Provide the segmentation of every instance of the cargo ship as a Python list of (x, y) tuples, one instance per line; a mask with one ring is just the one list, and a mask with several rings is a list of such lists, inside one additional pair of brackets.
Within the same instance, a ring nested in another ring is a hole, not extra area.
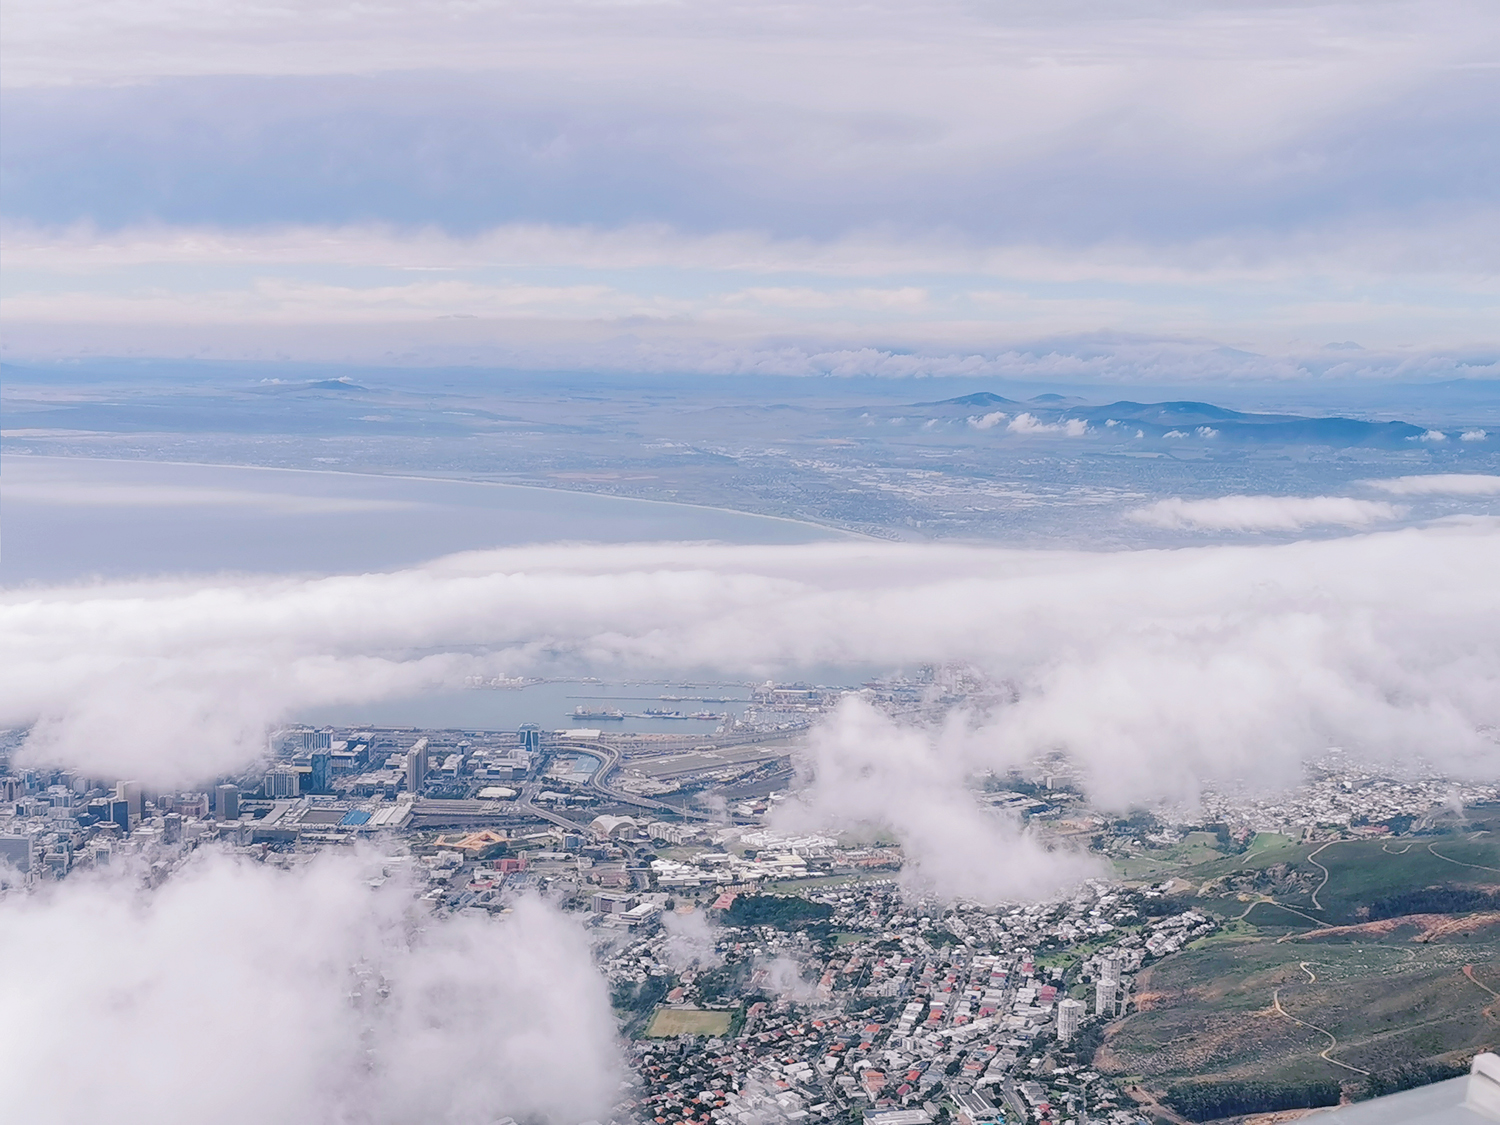
[(586, 708), (582, 706), (577, 706), (570, 717), (576, 720), (613, 721), (623, 721), (626, 717), (623, 711), (618, 709), (607, 709), (595, 710)]

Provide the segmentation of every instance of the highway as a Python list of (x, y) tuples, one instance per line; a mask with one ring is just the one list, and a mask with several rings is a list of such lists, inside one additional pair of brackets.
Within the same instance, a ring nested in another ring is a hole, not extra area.
[[(600, 762), (585, 787), (588, 791), (610, 802), (629, 805), (690, 820), (707, 821), (712, 819), (710, 814), (680, 807), (666, 802), (626, 792), (609, 786), (608, 777), (621, 765), (622, 753), (602, 740), (549, 740), (544, 753), (551, 755), (566, 753), (584, 754)], [(589, 832), (589, 825), (538, 805), (534, 799), (543, 787), (543, 780), (525, 783), (517, 802), (518, 807), (529, 815), (572, 831)], [(757, 741), (774, 741), (786, 735), (773, 735), (744, 736), (728, 740), (716, 740), (714, 745), (745, 744)]]
[(691, 819), (710, 820), (709, 814), (679, 808), (668, 803), (610, 788), (606, 783), (608, 776), (620, 765), (621, 753), (601, 740), (570, 740), (558, 742), (550, 748), (554, 751), (568, 751), (585, 754), (598, 760), (600, 764), (590, 777), (588, 789), (615, 802), (633, 805)]
[(535, 798), (542, 788), (542, 780), (528, 781), (523, 785), (520, 797), (517, 801), (517, 807), (525, 813), (568, 830), (586, 834), (591, 831), (589, 825), (568, 818), (553, 810), (544, 808), (535, 803)]

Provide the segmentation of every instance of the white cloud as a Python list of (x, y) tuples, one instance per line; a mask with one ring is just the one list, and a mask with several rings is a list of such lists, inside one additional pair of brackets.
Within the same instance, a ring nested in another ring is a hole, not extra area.
[[(922, 319), (924, 331), (882, 347), (940, 340), (959, 357), (973, 346), (1109, 328), (1293, 352), (1306, 341), (1374, 336), (1395, 355), (1493, 339), (1498, 208), (1457, 188), (1463, 176), (1409, 177), (1414, 148), (1428, 167), (1470, 169), (1493, 52), (1492, 20), (1468, 0), (1410, 3), (1247, 8), (1230, 0), (1170, 12), (1148, 2), (1025, 7), (895, 3), (627, 5), (405, 3), (16, 0), (6, 9), (4, 81), (29, 98), (8, 122), (7, 320), (29, 326), (18, 345), (78, 352), (118, 354), (138, 324), (155, 354), (199, 355), (193, 324), (278, 325), (274, 343), (247, 332), (271, 354), (324, 357), (291, 327), (316, 320), (360, 359), (420, 348), (433, 360), (454, 344), (427, 320), (439, 316), (680, 316), (779, 316), (794, 323), (819, 308), (830, 314), (811, 353), (857, 350), (877, 333), (838, 335), (845, 317)], [(390, 327), (366, 351), (361, 324), (409, 318), (395, 348)], [(885, 279), (832, 291), (815, 283), (833, 275)], [(231, 158), (200, 143), (218, 130), (233, 140)], [(1374, 186), (1366, 207), (1348, 207), (1352, 182)], [(495, 359), (513, 333), (503, 324), (490, 334)], [(434, 269), (483, 275), (412, 278)], [(1108, 174), (1080, 179), (1080, 159)], [(349, 133), (341, 113), (373, 124)]]
[[(1111, 240), (1090, 244), (1014, 243), (942, 231), (906, 232), (878, 224), (822, 237), (772, 237), (752, 227), (699, 232), (660, 222), (611, 225), (508, 222), (467, 234), (393, 224), (219, 226), (148, 224), (101, 230), (82, 222), (61, 227), (0, 221), (0, 237), (10, 272), (53, 271), (77, 284), (91, 273), (119, 275), (134, 266), (191, 267), (183, 285), (188, 292), (208, 272), (242, 267), (256, 280), (300, 267), (360, 266), (386, 280), (420, 281), (409, 275), (540, 268), (588, 271), (679, 270), (744, 277), (795, 275), (813, 278), (876, 278), (912, 275), (1016, 279), (1050, 283), (1104, 283), (1112, 296), (1090, 298), (1090, 311), (1117, 315), (1135, 308), (1119, 288), (1270, 286), (1313, 273), (1351, 284), (1376, 278), (1426, 277), (1431, 284), (1453, 283), (1482, 292), (1489, 259), (1462, 264), (1420, 257), (1465, 237), (1482, 245), (1495, 239), (1472, 239), (1476, 226), (1500, 238), (1500, 212), (1458, 217), (1445, 229), (1416, 224), (1389, 233), (1399, 250), (1388, 258), (1372, 258), (1370, 232), (1365, 225), (1332, 223), (1290, 245), (1221, 237), (1164, 244)], [(848, 290), (876, 307), (934, 299), (930, 290), (904, 288)], [(967, 293), (987, 306), (1035, 308), (1036, 293)], [(801, 288), (763, 290), (784, 299), (800, 295), (825, 300), (823, 291)], [(173, 274), (159, 269), (151, 275), (157, 288), (173, 285)], [(732, 291), (741, 300), (762, 290)]]
[(1295, 531), (1310, 527), (1335, 526), (1358, 528), (1398, 518), (1403, 514), (1401, 509), (1390, 503), (1329, 496), (1301, 497), (1259, 495), (1235, 495), (1195, 501), (1169, 498), (1129, 513), (1129, 518), (1138, 522), (1166, 528), (1186, 528), (1209, 531)]
[(849, 699), (811, 735), (801, 763), (804, 786), (796, 799), (778, 810), (779, 823), (788, 828), (886, 829), (902, 842), (904, 862), (902, 880), (909, 892), (992, 901), (1046, 897), (1098, 871), (1094, 860), (1066, 851), (1051, 852), (1034, 836), (1021, 830), (1013, 820), (982, 809), (966, 791), (967, 776), (978, 766), (974, 755), (959, 751), (975, 734), (965, 728), (972, 716), (953, 715), (946, 731), (899, 724), (859, 699)]
[(694, 910), (687, 913), (668, 912), (662, 918), (667, 937), (663, 950), (663, 957), (666, 964), (675, 971), (680, 972), (693, 968), (703, 969), (715, 967), (723, 963), (723, 957), (717, 950), (717, 928), (710, 923), (702, 911)]
[(992, 428), (1001, 422), (1006, 420), (1008, 416), (1005, 412), (996, 411), (980, 416), (970, 417), (968, 421), (971, 426), (977, 429), (983, 430)]
[[(1437, 347), (1415, 354), (1403, 342), (1413, 337), (1412, 317), (1439, 316), (1418, 338), (1485, 337), (1496, 317), (1483, 280), (1432, 267), (1431, 287), (1458, 289), (1428, 309), (1385, 310), (1382, 321), (1404, 346), (1330, 355), (1297, 342), (1313, 327), (1332, 332), (1342, 312), (1322, 308), (1311, 322), (1294, 306), (1265, 297), (1310, 271), (1370, 287), (1375, 268), (1344, 247), (1308, 259), (1262, 246), (1010, 246), (947, 232), (899, 235), (879, 226), (821, 237), (775, 239), (746, 229), (690, 234), (662, 223), (605, 227), (513, 223), (466, 235), (388, 227), (138, 228), (109, 232), (7, 227), (6, 356), (38, 358), (94, 354), (397, 362), (483, 362), (543, 368), (799, 374), (961, 374), (1068, 379), (1283, 379), (1330, 373), (1346, 378), (1478, 373)], [(983, 274), (1012, 277), (1026, 290), (977, 316), (962, 284)], [(1107, 343), (1093, 334), (1100, 324), (1129, 328), (1129, 336)], [(1415, 264), (1388, 268), (1408, 297)], [(945, 274), (948, 283), (919, 287), (899, 282)], [(1242, 348), (1229, 354), (1208, 341), (1229, 337)], [(1258, 254), (1266, 263), (1247, 273), (1237, 265)], [(884, 285), (847, 285), (834, 279), (859, 276)], [(1355, 248), (1387, 240), (1351, 233)], [(1470, 310), (1468, 328), (1451, 319), (1460, 305)], [(1198, 295), (1191, 306), (1180, 300), (1184, 285)], [(767, 287), (766, 274), (789, 283)]]
[(1080, 419), (1066, 419), (1053, 423), (1045, 423), (1029, 412), (1023, 412), (1010, 421), (1006, 427), (1009, 432), (1024, 434), (1062, 433), (1069, 437), (1084, 436), (1088, 431), (1087, 423)]
[(487, 1125), (504, 1115), (573, 1121), (607, 1111), (620, 1071), (607, 995), (578, 926), (538, 901), (523, 901), (505, 919), (427, 917), (398, 879), (373, 892), (365, 882), (373, 856), (324, 855), (290, 872), (217, 853), (200, 853), (153, 891), (141, 891), (138, 870), (77, 871), (61, 885), (6, 898), (0, 913), (0, 944), (18, 967), (0, 994), (0, 1021), (26, 1034), (14, 1037), (0, 1062), (9, 1113), (18, 1121), (95, 1122), (104, 1104), (122, 1121), (197, 1122), (207, 1113), (228, 1125), (274, 1120), (294, 1125), (346, 1122), (393, 1125), (419, 1120), (441, 1125)]
[(756, 968), (763, 974), (760, 984), (779, 998), (797, 1003), (807, 1004), (815, 998), (817, 990), (815, 985), (804, 977), (801, 963), (794, 958), (784, 955), (772, 959)]
[(825, 289), (806, 287), (754, 287), (741, 292), (728, 294), (723, 300), (730, 305), (745, 302), (774, 307), (797, 309), (876, 311), (884, 314), (922, 309), (929, 303), (927, 290), (916, 287), (885, 289), (864, 288), (852, 289), (843, 288)]
[(1410, 496), (1427, 495), (1440, 495), (1475, 496), (1500, 494), (1500, 475), (1472, 473), (1456, 474), (1438, 474), (1416, 475), (1366, 481), (1369, 486), (1394, 495)]
[(1475, 429), (1465, 430), (1461, 435), (1461, 440), (1467, 442), (1485, 441), (1488, 436), (1487, 431), (1477, 428)]
[[(1005, 768), (1041, 751), (1064, 746), (1091, 771), (1096, 799), (1112, 803), (1190, 796), (1201, 778), (1295, 780), (1303, 758), (1335, 743), (1387, 760), (1420, 752), (1461, 771), (1492, 750), (1475, 729), (1500, 722), (1500, 626), (1492, 576), (1500, 571), (1500, 527), (1484, 520), (1383, 534), (1255, 548), (1208, 547), (1174, 551), (1068, 552), (855, 542), (782, 547), (687, 545), (541, 547), (461, 555), (399, 572), (306, 579), (189, 580), (5, 591), (0, 597), (0, 726), (37, 725), (23, 756), (62, 760), (99, 774), (190, 780), (221, 771), (259, 754), (267, 726), (314, 706), (370, 700), (505, 673), (707, 667), (758, 677), (835, 664), (894, 667), (959, 660), (1015, 685), (1021, 700), (980, 717), (983, 738), (944, 727), (940, 745), (962, 747), (967, 768)], [(895, 735), (892, 759), (934, 756), (924, 736)], [(891, 820), (921, 850), (925, 824)], [(835, 726), (825, 747), (837, 766), (844, 744)], [(865, 815), (860, 807), (820, 804), (831, 815)], [(874, 755), (885, 728), (867, 721)]]

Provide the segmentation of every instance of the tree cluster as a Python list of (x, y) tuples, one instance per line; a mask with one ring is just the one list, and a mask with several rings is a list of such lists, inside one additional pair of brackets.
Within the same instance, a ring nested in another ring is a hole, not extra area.
[(1194, 1121), (1208, 1121), (1232, 1116), (1335, 1105), (1340, 1101), (1341, 1087), (1336, 1081), (1322, 1081), (1293, 1084), (1257, 1081), (1221, 1081), (1176, 1084), (1169, 1088), (1164, 1100), (1176, 1111)]

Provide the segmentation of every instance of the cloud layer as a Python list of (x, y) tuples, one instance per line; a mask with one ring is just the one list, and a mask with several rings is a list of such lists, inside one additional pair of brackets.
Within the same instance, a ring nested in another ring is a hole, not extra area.
[(1456, 474), (1428, 474), (1369, 481), (1370, 486), (1390, 494), (1405, 496), (1443, 495), (1454, 496), (1483, 496), (1500, 494), (1500, 476), (1475, 473)]
[[(407, 571), (313, 579), (192, 580), (6, 592), (0, 600), (0, 724), (37, 724), (27, 752), (101, 772), (167, 780), (201, 778), (258, 754), (267, 725), (314, 706), (459, 684), (467, 677), (556, 671), (715, 668), (734, 675), (790, 674), (813, 665), (898, 666), (961, 660), (1012, 686), (1017, 699), (943, 735), (944, 755), (961, 746), (966, 768), (1001, 768), (1062, 747), (1083, 764), (1098, 799), (1111, 803), (1191, 797), (1200, 778), (1255, 778), (1269, 785), (1296, 779), (1302, 759), (1334, 742), (1383, 760), (1425, 755), (1455, 770), (1474, 770), (1494, 752), (1476, 728), (1500, 721), (1500, 532), (1491, 520), (1469, 520), (1428, 528), (1268, 547), (1098, 553), (859, 543), (756, 548), (691, 545), (532, 548), (460, 555)], [(901, 757), (928, 754), (917, 741)]]
[(135, 870), (80, 871), (58, 886), (7, 898), (0, 913), (0, 944), (19, 967), (0, 996), (0, 1014), (7, 1026), (26, 1029), (0, 1060), (10, 1112), (20, 1120), (91, 1123), (105, 1104), (122, 1120), (187, 1124), (206, 1113), (230, 1125), (276, 1120), (294, 1125), (488, 1124), (505, 1115), (572, 1122), (607, 1110), (620, 1071), (607, 995), (580, 930), (563, 916), (535, 901), (522, 901), (506, 919), (424, 917), (399, 879), (373, 893), (366, 881), (379, 858), (324, 855), (290, 872), (217, 853), (199, 854), (154, 891), (142, 892)]
[(1258, 495), (1235, 495), (1195, 501), (1169, 498), (1129, 513), (1129, 518), (1152, 526), (1210, 531), (1295, 531), (1311, 527), (1332, 526), (1359, 528), (1399, 518), (1404, 512), (1391, 503), (1332, 496), (1303, 497)]
[[(83, 0), (64, 6), (21, 0), (6, 25), (8, 208), (51, 224), (73, 220), (324, 224), (373, 219), (475, 230), (514, 220), (616, 226), (646, 218), (695, 230), (753, 229), (814, 236), (884, 224), (978, 231), (1041, 230), (1065, 242), (1223, 234), (1238, 227), (1317, 224), (1357, 186), (1357, 209), (1377, 215), (1480, 203), (1489, 154), (1468, 143), (1492, 124), (1489, 62), (1496, 30), (1482, 5), (1446, 0), (1438, 9), (1406, 3), (1251, 10), (1230, 2), (1172, 9), (1150, 4), (979, 9), (967, 4), (793, 4), (774, 10), (738, 3), (619, 7), (602, 19), (597, 5), (297, 4), (126, 6)], [(1450, 175), (1416, 174), (1415, 153)]]
[(947, 371), (1044, 339), (1127, 333), (1208, 353), (1195, 364), (1173, 354), (1172, 375), (1211, 376), (1219, 344), (1267, 353), (1238, 360), (1264, 377), (1280, 366), (1312, 367), (1327, 342), (1356, 340), (1378, 354), (1333, 356), (1343, 366), (1454, 376), (1491, 368), (1496, 316), (1494, 154), (1473, 140), (1494, 132), (1496, 24), (1487, 6), (1463, 0), (1247, 8), (1239, 3), (1011, 5), (873, 3), (668, 5), (376, 3), (141, 5), (17, 0), (6, 19), (3, 117), (9, 355), (122, 354), (306, 358), (751, 371), (911, 357)]

